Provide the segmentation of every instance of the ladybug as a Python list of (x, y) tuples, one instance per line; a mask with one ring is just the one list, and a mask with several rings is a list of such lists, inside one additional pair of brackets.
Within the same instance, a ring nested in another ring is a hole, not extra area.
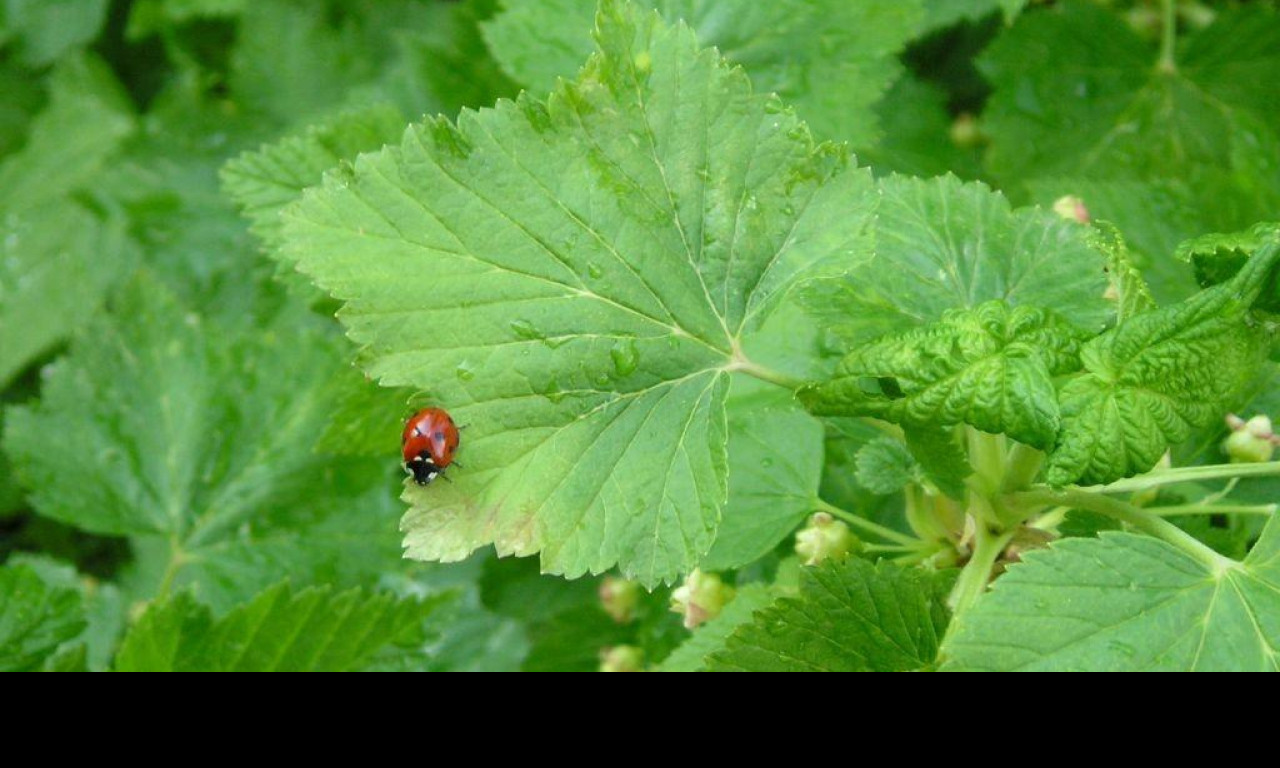
[(406, 470), (418, 485), (426, 486), (438, 477), (453, 463), (460, 441), (459, 430), (447, 412), (438, 408), (426, 408), (413, 415), (406, 424), (402, 436), (402, 452)]

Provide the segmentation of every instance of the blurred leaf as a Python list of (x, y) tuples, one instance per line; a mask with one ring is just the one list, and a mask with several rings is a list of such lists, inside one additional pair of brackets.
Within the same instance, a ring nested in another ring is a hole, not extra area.
[[(163, 581), (167, 587), (195, 583), (200, 597), (222, 610), (288, 574), (300, 583), (323, 581), (355, 585), (399, 561), (389, 480), (398, 470), (394, 463), (328, 458), (312, 452), (336, 399), (330, 372), (343, 364), (338, 341), (314, 329), (314, 323), (299, 312), (253, 332), (232, 330), (186, 311), (153, 279), (140, 279), (119, 298), (117, 318), (94, 322), (47, 378), (39, 404), (9, 410), (4, 444), (40, 513), (96, 533), (130, 535), (144, 562), (160, 561), (144, 594)], [(77, 434), (95, 453), (78, 467), (76, 482), (68, 482), (65, 434)]]
[(48, 586), (32, 569), (25, 566), (2, 566), (0, 570), (0, 672), (32, 671), (40, 668), (44, 662), (55, 654), (60, 646), (78, 635), (85, 625), (80, 597), (75, 590)]
[(51, 588), (62, 590), (76, 590), (80, 595), (85, 625), (82, 632), (65, 643), (63, 647), (75, 646), (83, 651), (85, 668), (94, 671), (103, 671), (108, 669), (124, 627), (126, 606), (120, 591), (116, 586), (76, 572), (75, 568), (47, 557), (26, 555), (17, 555), (9, 561), (9, 565), (20, 565), (31, 569)]
[(947, 108), (948, 94), (937, 86), (926, 82), (909, 72), (902, 74), (877, 105), (883, 135), (874, 145), (857, 148), (860, 161), (869, 164), (879, 176), (891, 172), (924, 177), (939, 176), (950, 173), (964, 179), (976, 179), (983, 173), (976, 150), (960, 148), (951, 137), (953, 119)]
[(86, 45), (97, 37), (106, 19), (109, 0), (3, 0), (3, 8), (0, 17), (1, 26), (14, 43), (19, 58), (28, 66), (35, 68), (51, 65), (75, 49)]
[(375, 662), (378, 653), (389, 646), (411, 653), (424, 642), (423, 624), (445, 600), (420, 601), (354, 590), (337, 593), (329, 586), (296, 591), (281, 583), (218, 620), (186, 592), (153, 604), (128, 630), (114, 665), (119, 672), (168, 672), (217, 671), (252, 672), (281, 671), (357, 671)]

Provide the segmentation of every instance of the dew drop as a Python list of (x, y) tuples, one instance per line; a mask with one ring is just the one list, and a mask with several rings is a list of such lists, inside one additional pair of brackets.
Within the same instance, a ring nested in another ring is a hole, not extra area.
[(598, 265), (594, 263), (590, 263), (588, 266), (588, 274), (591, 279), (600, 279), (604, 274), (603, 269)]
[(541, 340), (543, 337), (531, 321), (520, 319), (511, 322), (510, 327), (517, 337), (524, 340)]
[(458, 379), (462, 381), (472, 381), (475, 377), (475, 372), (468, 362), (464, 361), (458, 365), (455, 372)]
[(770, 458), (765, 457), (761, 461), (761, 466), (766, 469), (770, 468), (774, 465), (774, 461)]
[(640, 360), (640, 354), (634, 339), (628, 339), (615, 345), (610, 352), (614, 367), (619, 377), (629, 376), (637, 370)]

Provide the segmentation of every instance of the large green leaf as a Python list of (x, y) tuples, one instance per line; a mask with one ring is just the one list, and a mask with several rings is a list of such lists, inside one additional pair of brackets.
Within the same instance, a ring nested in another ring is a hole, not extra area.
[[(656, 10), (672, 24), (683, 19), (698, 35), (703, 44), (716, 47), (731, 61), (745, 68), (759, 92), (774, 92), (793, 105), (820, 137), (848, 141), (861, 148), (877, 139), (875, 104), (900, 70), (896, 57), (912, 35), (921, 16), (920, 0), (900, 0), (890, 3), (867, 0), (781, 0), (764, 3), (753, 0), (638, 0), (637, 6)], [(574, 76), (591, 50), (591, 28), (597, 0), (506, 0), (507, 10), (485, 25), (484, 32), (500, 62), (516, 80), (540, 93), (554, 88), (557, 78)]]
[(0, 672), (29, 671), (37, 669), (58, 650), (63, 643), (77, 636), (85, 626), (80, 597), (75, 590), (48, 586), (32, 569), (25, 566), (0, 567)]
[(991, 434), (1006, 434), (1023, 443), (1045, 449), (1052, 446), (1059, 430), (1059, 410), (1053, 377), (1080, 370), (1080, 346), (1087, 337), (1052, 312), (1027, 306), (1013, 308), (997, 300), (973, 308), (949, 311), (938, 323), (890, 336), (855, 350), (839, 364), (834, 379), (810, 386), (798, 394), (810, 410), (820, 416), (868, 416), (922, 429), (968, 424)]
[(1055, 485), (1105, 483), (1151, 470), (1170, 447), (1191, 437), (1193, 430), (1220, 420), (1261, 369), (1269, 348), (1273, 330), (1254, 316), (1254, 306), (1264, 294), (1274, 295), (1277, 264), (1280, 260), (1280, 243), (1263, 248), (1232, 282), (1211, 288), (1183, 303), (1141, 313), (1086, 345), (1081, 356), (1087, 373), (1068, 382), (1061, 391), (1062, 431), (1047, 466), (1046, 480)]
[[(92, 323), (67, 358), (53, 365), (38, 404), (9, 410), (5, 426), (5, 446), (41, 514), (99, 534), (130, 536), (144, 566), (157, 562), (152, 583), (138, 588), (145, 595), (164, 578), (172, 585), (196, 584), (202, 598), (224, 609), (289, 574), (299, 583), (318, 579), (345, 585), (359, 583), (397, 561), (394, 502), (388, 488), (395, 464), (316, 456), (311, 447), (326, 426), (337, 388), (330, 381), (334, 368), (343, 364), (341, 341), (319, 331), (303, 313), (291, 313), (256, 332), (236, 331), (199, 317), (177, 303), (152, 279), (134, 282), (118, 299), (119, 318)], [(77, 435), (70, 454), (66, 435)]]
[(1263, 537), (1243, 563), (1217, 569), (1160, 540), (1123, 533), (1104, 533), (1097, 539), (1065, 539), (1047, 550), (1028, 553), (1023, 564), (1012, 567), (972, 609), (957, 619), (942, 649), (947, 670), (1228, 671), (1280, 671), (1280, 524), (1272, 521)]
[(401, 146), (362, 159), (286, 214), (286, 256), (347, 305), (341, 316), (353, 339), (366, 346), (366, 369), (388, 386), (417, 386), (468, 426), (455, 484), (406, 489), (414, 508), (404, 520), (410, 557), (455, 560), (490, 542), (503, 554), (541, 554), (544, 569), (573, 576), (615, 566), (651, 585), (692, 569), (711, 544), (726, 498), (724, 398), (730, 372), (742, 366), (738, 338), (761, 321), (797, 276), (864, 247), (872, 190), (868, 174), (851, 170), (842, 150), (812, 143), (803, 125), (767, 98), (754, 95), (744, 75), (698, 47), (691, 33), (612, 1), (600, 15), (599, 51), (577, 81), (563, 84), (547, 103), (528, 97), (478, 113), (464, 113), (458, 126), (439, 121), (413, 127)]
[(1025, 305), (1053, 309), (1080, 328), (1099, 331), (1114, 314), (1114, 307), (1106, 299), (1105, 257), (1091, 246), (1087, 229), (1037, 208), (1012, 210), (1004, 196), (979, 183), (966, 184), (951, 176), (929, 180), (894, 177), (881, 181), (882, 199), (877, 216), (874, 257), (857, 260), (845, 276), (813, 281), (803, 292), (807, 308), (821, 320), (840, 346), (849, 351), (870, 340), (941, 320), (946, 311), (1000, 299), (1015, 307)]
[(709, 667), (714, 671), (916, 671), (932, 668), (949, 618), (943, 604), (946, 580), (915, 570), (904, 570), (888, 564), (876, 565), (854, 558), (841, 562), (831, 562), (803, 571), (799, 597), (784, 597), (771, 606), (755, 613), (753, 621), (729, 635), (724, 649), (709, 656)]
[(218, 620), (186, 592), (150, 606), (127, 632), (115, 662), (116, 672), (187, 672), (358, 671), (375, 662), (378, 653), (389, 647), (400, 647), (412, 653), (426, 641), (422, 623), (449, 598), (422, 601), (353, 590), (339, 593), (328, 587), (295, 591), (285, 584), (268, 589), (253, 600)]

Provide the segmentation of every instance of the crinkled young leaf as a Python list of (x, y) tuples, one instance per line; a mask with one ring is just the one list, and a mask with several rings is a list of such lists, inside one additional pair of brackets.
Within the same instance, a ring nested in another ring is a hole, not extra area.
[(1132, 317), (1155, 308), (1156, 302), (1141, 272), (1135, 264), (1128, 246), (1120, 232), (1113, 225), (1103, 224), (1098, 226), (1098, 231), (1095, 237), (1095, 246), (1109, 257), (1109, 272), (1112, 284), (1112, 294), (1117, 306), (1117, 319), (1120, 324)]
[(915, 459), (906, 445), (900, 441), (885, 436), (869, 443), (858, 452), (856, 459), (856, 474), (859, 484), (878, 495), (889, 495), (901, 490), (917, 478), (918, 467)]
[(799, 596), (785, 597), (755, 614), (752, 622), (737, 629), (728, 638), (724, 648), (707, 658), (712, 671), (831, 671), (864, 672), (917, 671), (932, 668), (949, 618), (944, 604), (946, 580), (917, 570), (902, 569), (886, 563), (876, 565), (855, 557), (841, 562), (831, 561), (803, 571)]
[[(1193, 265), (1197, 280), (1202, 287), (1211, 287), (1231, 280), (1245, 267), (1251, 255), (1262, 249), (1267, 243), (1280, 242), (1280, 223), (1263, 222), (1243, 232), (1204, 235), (1182, 243), (1177, 250), (1177, 258)], [(1272, 287), (1263, 291), (1263, 295), (1259, 297), (1259, 308), (1273, 312), (1279, 310), (1280, 294)]]
[[(728, 60), (745, 68), (759, 93), (775, 92), (795, 107), (820, 138), (849, 141), (856, 147), (871, 145), (877, 137), (875, 104), (901, 69), (896, 57), (912, 36), (921, 17), (921, 0), (899, 0), (889, 3), (872, 0), (780, 0), (764, 3), (753, 0), (638, 0), (638, 7), (657, 10), (670, 24), (682, 20), (694, 29), (703, 45), (716, 47)], [(538, 93), (553, 89), (557, 78), (571, 78), (591, 51), (591, 31), (598, 0), (504, 0), (507, 10), (483, 26), (494, 54), (515, 79)]]
[(324, 174), (345, 161), (354, 161), (361, 153), (375, 151), (398, 140), (403, 133), (405, 121), (396, 108), (383, 104), (343, 113), (253, 153), (247, 153), (226, 165), (221, 174), (225, 191), (252, 222), (254, 232), (268, 248), (278, 247), (280, 241), (281, 211), (300, 198), (304, 190), (320, 183)]
[(55, 654), (60, 646), (78, 635), (85, 625), (80, 596), (75, 590), (49, 586), (31, 569), (25, 566), (0, 566), (0, 672), (32, 671), (40, 668), (44, 662)]
[(1194, 429), (1221, 419), (1264, 362), (1273, 332), (1253, 314), (1255, 305), (1268, 287), (1274, 287), (1280, 244), (1264, 247), (1230, 283), (1211, 288), (1185, 302), (1140, 314), (1086, 345), (1081, 356), (1087, 373), (1068, 382), (1061, 391), (1062, 431), (1047, 464), (1047, 481), (1054, 485), (1105, 483), (1151, 470), (1170, 447), (1190, 437)]
[[(395, 505), (388, 487), (394, 464), (318, 456), (311, 451), (336, 402), (332, 371), (344, 364), (341, 340), (320, 332), (312, 319), (297, 311), (255, 331), (236, 331), (186, 311), (152, 278), (137, 280), (118, 296), (116, 317), (93, 322), (46, 377), (40, 403), (7, 411), (4, 444), (39, 513), (95, 533), (130, 536), (139, 559), (159, 563), (153, 588), (169, 564), (174, 586), (195, 584), (202, 598), (223, 609), (289, 574), (300, 584), (311, 579), (347, 584), (361, 583), (398, 560), (394, 529)], [(75, 482), (68, 482), (68, 450), (76, 460)]]
[(479, 113), (464, 112), (458, 127), (438, 120), (412, 128), (401, 146), (362, 158), (350, 172), (332, 176), (286, 215), (286, 256), (347, 305), (341, 314), (352, 338), (366, 346), (366, 369), (388, 386), (416, 386), (469, 426), (453, 485), (406, 489), (414, 508), (404, 520), (410, 557), (455, 560), (490, 542), (503, 554), (541, 554), (545, 570), (576, 576), (613, 567), (650, 585), (692, 569), (712, 543), (726, 495), (724, 398), (737, 337), (760, 322), (796, 276), (864, 247), (873, 191), (867, 174), (851, 170), (843, 151), (813, 144), (802, 124), (753, 93), (744, 75), (697, 45), (689, 29), (664, 27), (655, 16), (609, 1), (600, 16), (600, 50), (576, 82), (563, 84), (547, 103), (525, 97)]
[(450, 598), (400, 599), (388, 594), (371, 594), (358, 590), (335, 592), (330, 586), (295, 591), (285, 583), (266, 590), (255, 599), (219, 619), (185, 592), (151, 605), (126, 634), (115, 662), (116, 672), (185, 672), (358, 671), (372, 664), (381, 650), (397, 646), (411, 652), (425, 642), (424, 621)]
[(1030, 305), (1054, 310), (1082, 329), (1101, 329), (1114, 316), (1114, 308), (1106, 299), (1105, 258), (1090, 245), (1088, 230), (1039, 209), (1013, 209), (1002, 195), (979, 183), (966, 183), (949, 176), (930, 180), (893, 177), (881, 181), (882, 198), (876, 224), (874, 257), (854, 262), (845, 277), (812, 281), (803, 293), (807, 309), (821, 319), (838, 344), (849, 350), (882, 336), (939, 321), (947, 310), (976, 306), (996, 298), (1015, 306)]
[(1025, 556), (1023, 564), (1012, 567), (971, 610), (957, 619), (943, 647), (946, 670), (1051, 671), (1280, 671), (1280, 525), (1273, 521), (1244, 563), (1216, 569), (1161, 540), (1124, 533), (1104, 533), (1098, 538), (1067, 539)]
[(814, 510), (823, 468), (823, 427), (800, 407), (789, 392), (770, 387), (767, 391), (730, 397), (727, 405), (729, 434), (729, 497), (715, 542), (699, 566), (706, 571), (730, 570), (749, 564), (773, 550)]
[[(1254, 181), (1229, 178), (1233, 172), (1252, 171), (1248, 176), (1257, 181), (1254, 155), (1272, 158), (1271, 185), (1280, 177), (1274, 161), (1280, 122), (1274, 107), (1274, 84), (1280, 76), (1280, 19), (1272, 9), (1256, 5), (1223, 11), (1214, 25), (1179, 42), (1174, 67), (1157, 65), (1159, 52), (1126, 24), (1121, 16), (1097, 4), (1074, 0), (1025, 16), (988, 51), (981, 64), (996, 89), (983, 119), (993, 140), (988, 165), (997, 176), (1015, 182), (1039, 176), (1073, 175), (1095, 178), (1213, 178), (1247, 198), (1258, 193), (1245, 188)], [(1203, 187), (1199, 191), (1210, 206), (1226, 204), (1206, 194)]]
[(973, 468), (967, 456), (965, 447), (961, 445), (960, 430), (952, 429), (921, 429), (908, 427), (903, 430), (907, 446), (918, 463), (925, 478), (952, 499), (961, 500), (965, 495), (965, 480), (973, 474)]
[(813, 413), (824, 416), (869, 416), (922, 429), (968, 424), (991, 434), (1006, 434), (1023, 443), (1044, 449), (1052, 447), (1059, 428), (1059, 412), (1053, 377), (1080, 370), (1079, 351), (1086, 336), (1052, 312), (1027, 306), (1012, 308), (1003, 302), (991, 301), (975, 308), (949, 311), (940, 322), (883, 339), (856, 350), (841, 362), (834, 379), (802, 389), (798, 396)]
[(691, 636), (667, 657), (657, 669), (663, 672), (696, 672), (705, 670), (708, 656), (724, 648), (726, 639), (739, 628), (751, 622), (755, 612), (768, 606), (778, 597), (779, 591), (765, 584), (751, 584), (738, 589), (733, 599), (723, 610), (720, 615), (696, 628)]

